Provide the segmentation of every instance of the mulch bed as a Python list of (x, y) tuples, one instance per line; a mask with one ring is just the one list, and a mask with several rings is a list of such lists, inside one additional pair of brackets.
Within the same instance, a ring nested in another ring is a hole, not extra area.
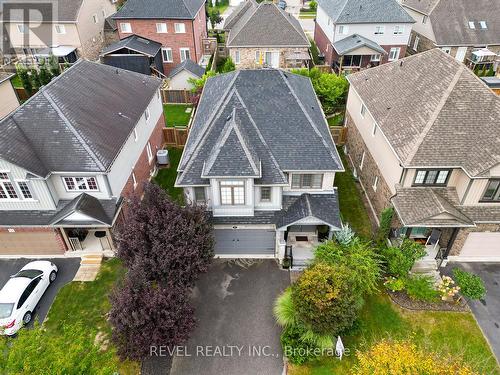
[(470, 310), (465, 300), (463, 299), (458, 302), (447, 302), (443, 301), (431, 302), (420, 301), (411, 299), (405, 292), (393, 292), (388, 290), (387, 292), (394, 303), (403, 308), (411, 310), (418, 310), (441, 311), (470, 312)]

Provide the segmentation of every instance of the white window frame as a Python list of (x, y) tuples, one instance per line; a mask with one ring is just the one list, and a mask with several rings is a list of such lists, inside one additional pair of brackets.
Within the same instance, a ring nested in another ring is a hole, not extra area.
[(147, 107), (144, 113), (146, 122), (150, 119), (150, 112), (149, 107)]
[(148, 140), (147, 146), (146, 144), (146, 148), (148, 159), (148, 163), (151, 163), (152, 159), (153, 161), (153, 156), (151, 144)]
[(105, 9), (102, 9), (101, 12), (104, 20), (106, 17), (106, 13)]
[(133, 132), (134, 137), (134, 141), (137, 142), (138, 140), (138, 133), (136, 127), (134, 127)]
[[(395, 61), (399, 59), (401, 49), (399, 48), (401, 47), (394, 47), (390, 49), (389, 56), (389, 60), (387, 61)], [(391, 58), (392, 52), (395, 51), (396, 51), (397, 54), (396, 55), (394, 58)]]
[(377, 191), (378, 186), (379, 178), (378, 176), (375, 176), (374, 182), (372, 186), (373, 190), (376, 191)]
[[(199, 203), (205, 204), (207, 199), (206, 198), (206, 190), (204, 186), (193, 187), (193, 198), (194, 202)], [(197, 191), (199, 192), (203, 192), (203, 197), (201, 200), (197, 195)]]
[(366, 112), (366, 106), (362, 103), (361, 102), (360, 113), (361, 117), (364, 118), (365, 118)]
[[(32, 190), (30, 187), (30, 182), (28, 181), (16, 181), (18, 187), (19, 193), (20, 191), (22, 198), (23, 196), (23, 200), (27, 200), (31, 201), (35, 200), (34, 197)], [(30, 196), (28, 198), (25, 194), (25, 192), (21, 186), (22, 184), (27, 190)]]
[(380, 62), (381, 58), (381, 54), (374, 54), (370, 56), (370, 62)]
[(94, 24), (97, 24), (99, 21), (98, 15), (97, 14), (93, 14), (92, 17)]
[(255, 51), (255, 63), (260, 64), (261, 55), (260, 51)]
[[(238, 206), (245, 205), (246, 198), (245, 195), (246, 195), (245, 182), (240, 180), (225, 180), (219, 182), (220, 204), (226, 206)], [(227, 200), (229, 197), (230, 201)]]
[[(162, 55), (162, 60), (164, 63), (168, 63), (173, 62), (173, 53), (171, 48), (166, 47), (162, 47), (161, 49)], [(165, 51), (167, 56), (167, 60), (165, 60)]]
[(375, 30), (374, 34), (377, 35), (384, 35), (385, 33), (385, 26), (381, 25), (377, 25), (379, 26), (375, 26)]
[(240, 64), (240, 52), (239, 50), (235, 50), (234, 53), (234, 63), (236, 64)]
[[(296, 190), (321, 190), (323, 185), (323, 181), (324, 175), (320, 173), (293, 173), (290, 180), (290, 188)], [(304, 180), (304, 176), (310, 176), (310, 185), (307, 185)], [(319, 186), (314, 186), (314, 180), (318, 175), (320, 179), (319, 182)], [(298, 184), (295, 184), (296, 181), (293, 181), (297, 178), (299, 179)]]
[[(87, 191), (96, 192), (100, 191), (98, 182), (96, 176), (62, 176), (61, 178), (66, 191), (69, 192), (83, 192)], [(94, 180), (96, 188), (91, 190), (89, 180)], [(69, 183), (68, 185), (68, 180), (71, 180), (74, 187), (75, 188), (71, 189)], [(85, 189), (80, 189), (80, 186), (84, 186), (80, 183), (83, 182), (85, 186)], [(83, 181), (76, 181), (83, 179)]]
[(186, 33), (185, 23), (174, 23), (174, 32), (177, 34)]
[(422, 18), (422, 24), (426, 24), (427, 22), (428, 16), (426, 15), (425, 14)]
[(120, 31), (123, 33), (132, 33), (132, 27), (130, 23), (126, 22), (120, 22)]
[(57, 24), (54, 26), (56, 34), (61, 35), (62, 35), (66, 34), (65, 25), (59, 24)]
[(403, 34), (405, 29), (404, 25), (395, 25), (394, 28), (393, 34), (396, 35), (401, 35)]
[(487, 29), (487, 26), (486, 21), (479, 21), (480, 28), (483, 29)]
[(131, 176), (132, 174), (133, 186), (134, 190), (135, 190), (138, 184), (135, 174), (135, 173), (133, 170), (132, 172)]
[(359, 167), (360, 171), (362, 171), (364, 163), (365, 157), (366, 152), (364, 150), (362, 156), (361, 161)]
[(339, 25), (338, 28), (338, 34), (341, 35), (347, 35), (348, 33), (348, 26), (346, 25)]
[(416, 50), (417, 52), (418, 46), (420, 39), (418, 35), (416, 35), (414, 41), (412, 48), (415, 52)]
[(18, 24), (16, 25), (19, 33), (24, 34), (28, 34), (29, 32), (29, 26), (28, 26), (25, 24)]
[(167, 23), (156, 23), (156, 33), (168, 33)]
[[(179, 49), (180, 53), (180, 58), (181, 62), (182, 62), (188, 59), (191, 59), (190, 52), (190, 48), (184, 47), (183, 47)], [(186, 50), (187, 52), (189, 56), (186, 56)]]
[[(271, 202), (272, 200), (272, 187), (268, 186), (263, 186), (261, 187), (260, 188), (260, 202)], [(263, 189), (269, 190), (269, 198), (264, 198), (262, 197), (262, 193)]]
[(475, 25), (474, 21), (468, 21), (468, 24), (470, 29), (474, 29), (476, 28)]

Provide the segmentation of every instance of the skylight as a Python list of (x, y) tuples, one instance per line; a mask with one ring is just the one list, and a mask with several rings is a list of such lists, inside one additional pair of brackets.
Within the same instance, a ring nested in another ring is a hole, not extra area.
[(480, 25), (481, 28), (483, 29), (487, 29), (486, 21), (479, 21)]
[(468, 24), (469, 24), (469, 28), (471, 29), (475, 29), (475, 26), (474, 21), (469, 21)]

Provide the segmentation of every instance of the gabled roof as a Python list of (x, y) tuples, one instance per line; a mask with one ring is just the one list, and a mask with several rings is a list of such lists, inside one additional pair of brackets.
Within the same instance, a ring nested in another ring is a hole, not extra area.
[(399, 4), (396, 0), (318, 0), (318, 6), (322, 8), (332, 19), (334, 23), (344, 24), (357, 23), (415, 23), (413, 19)]
[(263, 2), (256, 7), (253, 5), (247, 5), (245, 9), (237, 9), (240, 11), (238, 15), (226, 22), (224, 28), (230, 31), (226, 43), (228, 47), (245, 46), (286, 46), (309, 47), (310, 43), (299, 23), (297, 19), (277, 6), (276, 4), (268, 2)]
[[(189, 135), (179, 166), (176, 185), (208, 185), (209, 180), (202, 178), (203, 169), (209, 162), (221, 145), (221, 134), (226, 135), (228, 130), (234, 128), (241, 132), (241, 137), (232, 138), (236, 144), (246, 144), (248, 151), (244, 158), (253, 160), (255, 165), (260, 159), (261, 177), (255, 180), (256, 184), (288, 184), (284, 171), (335, 171), (344, 170), (332, 139), (325, 119), (309, 78), (273, 69), (259, 69), (257, 70), (241, 70), (216, 76), (207, 80), (193, 121)], [(240, 150), (229, 147), (224, 150), (226, 159), (229, 153), (236, 164), (243, 157)]]
[(117, 11), (113, 17), (115, 19), (194, 19), (196, 15), (205, 4), (205, 0), (128, 0), (121, 9)]
[(172, 78), (179, 73), (184, 70), (186, 70), (196, 76), (201, 78), (205, 72), (205, 69), (191, 60), (187, 59), (182, 62), (173, 68), (169, 75), (169, 78)]
[(407, 187), (409, 188), (397, 188), (395, 196), (390, 199), (393, 204), (399, 217), (405, 226), (415, 227), (422, 226), (455, 227), (467, 227), (474, 226), (474, 222), (458, 208), (459, 201), (457, 193), (455, 188)]
[[(259, 5), (255, 0), (244, 0), (234, 9), (224, 21), (224, 30), (228, 30), (232, 28), (236, 22), (238, 22), (243, 15), (247, 10), (251, 9), (255, 10)], [(248, 13), (249, 16), (252, 13)]]
[(101, 55), (106, 55), (120, 50), (125, 48), (126, 49), (137, 52), (150, 57), (154, 57), (158, 53), (161, 48), (162, 44), (147, 38), (142, 37), (134, 34), (130, 36), (116, 42), (108, 46), (102, 50)]
[(86, 193), (83, 193), (71, 201), (52, 218), (51, 225), (55, 225), (62, 222), (68, 223), (68, 219), (75, 213), (88, 217), (90, 221), (95, 221), (103, 224), (110, 225), (112, 224), (114, 216), (109, 217), (100, 200)]
[[(30, 22), (38, 23), (38, 22), (50, 20), (53, 22), (76, 22), (83, 2), (83, 0), (54, 0), (49, 2), (37, 1), (32, 1), (29, 3), (34, 4), (33, 9), (38, 10), (30, 13)], [(6, 0), (0, 0), (0, 14), (3, 22), (24, 22), (25, 20), (22, 12), (18, 12), (14, 11), (10, 12), (9, 16), (3, 14), (7, 8), (8, 4), (13, 2)], [(41, 5), (40, 7), (36, 7), (37, 3)]]
[(369, 39), (357, 34), (354, 34), (349, 36), (334, 43), (333, 46), (339, 55), (344, 55), (361, 47), (367, 47), (371, 49), (375, 52), (378, 52), (382, 54), (387, 54), (387, 52), (377, 43)]
[(101, 64), (80, 60), (33, 96), (21, 106), (0, 122), (0, 158), (25, 169), (36, 176), (45, 177), (51, 172), (107, 172), (161, 84), (159, 79)]
[(368, 110), (387, 139), (398, 158), (405, 167), (449, 167), (462, 168), (470, 177), (488, 177), (490, 168), (500, 163), (500, 97), (496, 96), (473, 72), (449, 55), (438, 49), (434, 49), (394, 62), (385, 64), (347, 76), (351, 86), (361, 98)]
[[(457, 0), (403, 0), (402, 5), (429, 16), (436, 44), (440, 46), (463, 46), (468, 45), (479, 46), (500, 44), (500, 1), (482, 0), (471, 1)], [(486, 28), (481, 28), (480, 21), (486, 21)], [(470, 29), (469, 22), (474, 22), (475, 29)]]

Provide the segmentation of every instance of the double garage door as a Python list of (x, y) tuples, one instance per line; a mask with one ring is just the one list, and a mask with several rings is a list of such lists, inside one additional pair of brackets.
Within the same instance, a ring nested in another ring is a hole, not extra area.
[(493, 261), (500, 261), (500, 232), (473, 232), (468, 234), (467, 238), (459, 255), (462, 260), (466, 260), (466, 258), (481, 258), (477, 260), (482, 260), (486, 261), (491, 259)]
[(273, 257), (275, 254), (275, 230), (269, 229), (214, 229), (215, 241), (215, 256), (225, 256), (260, 257)]

